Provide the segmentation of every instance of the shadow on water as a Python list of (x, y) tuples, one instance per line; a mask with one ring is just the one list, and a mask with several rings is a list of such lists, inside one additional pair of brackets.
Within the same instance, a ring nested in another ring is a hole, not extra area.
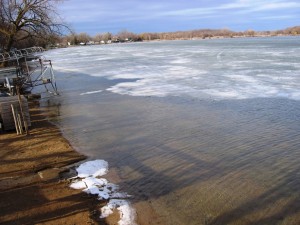
[(120, 96), (104, 91), (109, 86), (115, 84), (115, 81), (89, 77), (84, 81), (91, 90), (102, 89), (102, 94), (79, 97), (76, 79), (64, 86), (65, 93), (59, 100), (47, 102), (54, 107), (58, 102), (56, 122), (64, 131), (68, 139), (84, 153), (93, 158), (102, 158), (108, 161), (111, 167), (118, 168), (122, 181), (119, 186), (134, 196), (133, 202), (148, 201), (160, 206), (157, 210), (163, 216), (172, 216), (164, 224), (232, 224), (300, 224), (300, 195), (298, 190), (300, 183), (299, 171), (300, 123), (298, 116), (300, 109), (300, 102), (283, 99), (262, 99), (211, 101), (192, 100), (188, 98), (155, 98)]
[(279, 224), (287, 218), (294, 216), (296, 220), (284, 224), (299, 224), (300, 208), (300, 198), (298, 189), (300, 184), (299, 179), (300, 181), (299, 171), (300, 167), (298, 167), (285, 175), (283, 177), (280, 182), (266, 191), (262, 194), (255, 198), (245, 203), (240, 205), (229, 211), (219, 216), (208, 224), (230, 224), (238, 220), (248, 214), (251, 214), (266, 208), (270, 208), (275, 207), (278, 202), (287, 198), (291, 195), (291, 197), (287, 203), (280, 209), (275, 213), (271, 215), (266, 215), (261, 218), (246, 222), (244, 224), (254, 225), (255, 224)]

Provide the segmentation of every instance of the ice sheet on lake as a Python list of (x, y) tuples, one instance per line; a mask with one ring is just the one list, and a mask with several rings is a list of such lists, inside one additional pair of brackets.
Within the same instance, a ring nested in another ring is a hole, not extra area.
[[(159, 42), (93, 46), (89, 48), (78, 47), (49, 51), (47, 57), (52, 59), (56, 70), (82, 73), (93, 76), (104, 77), (111, 80), (118, 80), (116, 84), (106, 90), (123, 95), (142, 96), (189, 96), (202, 99), (239, 99), (262, 98), (286, 98), (300, 101), (300, 53), (299, 39), (295, 37), (283, 38), (230, 39), (199, 41)], [(126, 81), (122, 82), (118, 79), (137, 79), (130, 82)], [(87, 93), (94, 93), (87, 89)]]
[(70, 185), (71, 188), (77, 189), (81, 189), (88, 194), (97, 195), (99, 200), (109, 200), (108, 204), (101, 208), (101, 218), (104, 218), (108, 216), (113, 213), (114, 209), (118, 209), (120, 216), (119, 225), (134, 225), (136, 212), (130, 205), (129, 201), (125, 199), (132, 196), (130, 196), (126, 193), (118, 192), (118, 186), (114, 184), (110, 183), (104, 178), (98, 178), (104, 175), (108, 172), (108, 163), (103, 160), (95, 160), (86, 162), (80, 165), (76, 170), (78, 174), (76, 177), (72, 178), (72, 182)]

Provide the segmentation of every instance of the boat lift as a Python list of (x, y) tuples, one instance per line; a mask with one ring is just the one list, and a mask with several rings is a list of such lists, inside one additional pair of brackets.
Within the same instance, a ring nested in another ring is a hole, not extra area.
[(19, 50), (15, 50), (8, 53), (0, 53), (0, 63), (14, 64), (11, 66), (0, 68), (0, 80), (3, 80), (4, 87), (7, 88), (10, 95), (16, 95), (16, 85), (19, 85), (20, 88), (26, 89), (30, 91), (37, 86), (44, 85), (47, 92), (55, 95), (59, 95), (58, 94), (55, 77), (53, 69), (51, 60), (47, 60), (41, 53), (45, 50), (41, 47), (33, 47)]

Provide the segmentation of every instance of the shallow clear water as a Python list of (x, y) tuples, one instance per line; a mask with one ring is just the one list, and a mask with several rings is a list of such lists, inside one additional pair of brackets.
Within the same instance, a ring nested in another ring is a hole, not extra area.
[(139, 224), (300, 224), (300, 166), (299, 162), (300, 152), (299, 85), (300, 73), (300, 38), (286, 38), (242, 39), (159, 42), (79, 47), (55, 50), (47, 53), (54, 62), (61, 96), (43, 103), (52, 110), (54, 120), (62, 129), (65, 135), (79, 151), (93, 158), (101, 158), (109, 162), (109, 167), (118, 173), (120, 187), (134, 196), (132, 201), (137, 210)]

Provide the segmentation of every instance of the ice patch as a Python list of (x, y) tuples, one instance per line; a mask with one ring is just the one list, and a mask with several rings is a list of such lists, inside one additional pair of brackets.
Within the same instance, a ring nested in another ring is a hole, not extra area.
[(189, 59), (185, 59), (179, 58), (180, 59), (176, 59), (170, 62), (170, 63), (175, 64), (183, 64), (188, 63), (191, 61)]
[(76, 170), (78, 174), (76, 177), (71, 178), (72, 182), (70, 185), (71, 188), (76, 189), (82, 189), (85, 193), (93, 195), (97, 195), (99, 200), (109, 200), (106, 206), (101, 208), (101, 219), (111, 215), (116, 208), (119, 212), (120, 216), (119, 225), (135, 225), (135, 218), (136, 214), (135, 210), (131, 207), (130, 203), (125, 199), (132, 197), (126, 193), (118, 192), (118, 186), (114, 184), (110, 183), (105, 179), (98, 177), (105, 175), (108, 171), (108, 163), (103, 160), (95, 160), (81, 164)]
[(119, 200), (113, 199), (114, 200), (110, 200), (108, 204), (105, 206), (101, 208), (101, 218), (104, 218), (108, 216), (113, 213), (113, 210), (116, 209), (119, 211), (120, 217), (120, 221), (117, 223), (120, 225), (133, 225), (137, 224), (133, 222), (135, 219), (135, 212), (127, 201), (123, 200)]
[(94, 177), (101, 176), (105, 175), (108, 171), (108, 163), (104, 160), (95, 160), (93, 161), (89, 161), (84, 163), (79, 166), (76, 170), (78, 174), (78, 177), (83, 178), (92, 176)]
[[(109, 91), (124, 95), (141, 96), (151, 96), (164, 97), (173, 93), (175, 96), (181, 93), (181, 94), (185, 92), (191, 92), (193, 88), (187, 88), (183, 86), (180, 86), (176, 84), (154, 84), (152, 83), (146, 84), (150, 81), (146, 80), (140, 80), (136, 82), (128, 82), (120, 83), (107, 89)], [(176, 89), (177, 93), (175, 94)]]
[(76, 189), (83, 189), (94, 186), (103, 186), (108, 184), (107, 180), (103, 178), (100, 179), (92, 177), (87, 177), (79, 181), (75, 182), (70, 185), (71, 188)]
[(79, 94), (82, 95), (88, 95), (97, 93), (101, 93), (102, 91), (103, 90), (98, 90), (96, 91), (92, 91)]

